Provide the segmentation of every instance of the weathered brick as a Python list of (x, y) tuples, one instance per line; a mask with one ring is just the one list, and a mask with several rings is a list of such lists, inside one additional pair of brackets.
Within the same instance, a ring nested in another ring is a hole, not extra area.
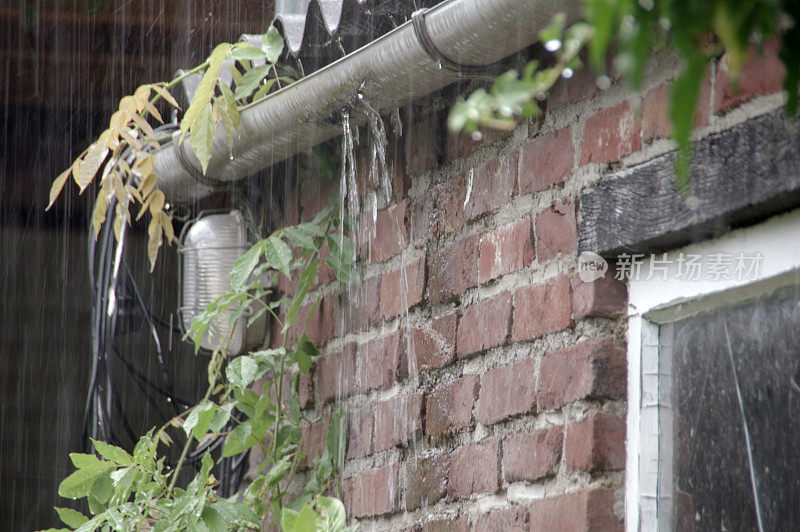
[(512, 296), (508, 291), (467, 307), (459, 321), (456, 345), (456, 353), (460, 357), (504, 344), (508, 336), (512, 309)]
[(364, 280), (358, 285), (352, 284), (339, 295), (339, 314), (335, 323), (335, 331), (337, 336), (342, 336), (348, 333), (365, 330), (380, 321), (380, 294), (381, 276), (376, 276)]
[(324, 402), (330, 399), (348, 396), (354, 390), (355, 364), (355, 344), (351, 343), (346, 345), (342, 351), (325, 354), (318, 359), (317, 366), (317, 391), (320, 402)]
[(367, 457), (371, 452), (372, 448), (373, 413), (370, 405), (358, 408), (347, 411), (347, 459)]
[(414, 374), (420, 371), (446, 366), (453, 360), (455, 352), (457, 312), (450, 312), (442, 316), (427, 321), (411, 329), (410, 334), (409, 372)]
[(455, 499), (465, 498), (476, 493), (492, 493), (498, 490), (500, 486), (499, 455), (499, 439), (495, 437), (489, 437), (478, 443), (473, 443), (459, 447), (452, 452), (451, 465), (447, 487), (447, 493), (450, 498)]
[(546, 476), (554, 475), (561, 459), (563, 432), (562, 427), (555, 426), (550, 428), (527, 433), (512, 434), (506, 437), (503, 444), (503, 465), (504, 477), (507, 482), (524, 481), (533, 481)]
[(411, 240), (417, 243), (436, 235), (448, 234), (462, 227), (465, 221), (464, 205), (466, 197), (466, 176), (460, 175), (434, 186), (426, 193), (412, 201), (409, 207), (411, 219)]
[(581, 153), (580, 162), (581, 166), (591, 163), (604, 163), (616, 161), (628, 154), (638, 151), (641, 147), (641, 138), (638, 127), (629, 103), (625, 102), (599, 111), (587, 118), (581, 143)]
[(482, 131), (479, 138), (471, 136), (470, 134), (464, 133), (453, 135), (447, 135), (446, 155), (449, 160), (460, 158), (470, 154), (483, 147), (490, 145), (499, 140), (510, 136), (512, 132), (488, 128)]
[(429, 436), (436, 437), (468, 427), (471, 423), (473, 406), (477, 395), (478, 377), (474, 375), (461, 378), (449, 383), (438, 385), (428, 396), (426, 400), (425, 425), (425, 431)]
[(574, 202), (559, 202), (538, 215), (535, 222), (536, 230), (536, 255), (540, 263), (556, 258), (560, 255), (573, 255), (577, 250), (577, 223)]
[(524, 219), (498, 228), (485, 235), (481, 242), (479, 274), (479, 281), (484, 282), (510, 272), (529, 266), (533, 261), (535, 256), (534, 249), (533, 226), (530, 218)]
[(310, 466), (314, 458), (323, 454), (326, 447), (326, 438), (330, 421), (330, 417), (323, 417), (322, 419), (301, 428), (301, 437), (300, 448), (306, 455), (304, 462), (306, 466)]
[(397, 463), (392, 463), (377, 468), (361, 472), (349, 478), (343, 480), (343, 487), (348, 514), (356, 518), (386, 514), (399, 509), (399, 498), (398, 473), (401, 466)]
[(518, 190), (520, 194), (527, 194), (542, 191), (562, 182), (571, 174), (574, 164), (574, 150), (571, 127), (567, 127), (549, 134), (536, 137), (526, 144), (521, 150), (522, 157), (518, 183)]
[(397, 270), (383, 275), (380, 287), (380, 314), (385, 318), (393, 317), (403, 313), (423, 300), (425, 287), (425, 257), (420, 257)]
[(422, 418), (423, 396), (422, 391), (407, 395), (399, 396), (377, 404), (375, 408), (373, 447), (374, 452), (379, 452), (403, 444), (412, 438), (415, 432), (422, 429)]
[(492, 424), (506, 417), (519, 414), (533, 412), (536, 406), (536, 395), (535, 362), (533, 358), (529, 358), (507, 366), (489, 370), (482, 375), (477, 418), (482, 424)]
[(312, 178), (304, 179), (300, 186), (299, 197), (301, 217), (302, 221), (310, 221), (324, 208), (328, 206), (330, 196), (338, 187), (338, 180), (325, 180), (314, 177)]
[(785, 73), (785, 69), (778, 55), (780, 44), (779, 39), (767, 39), (762, 46), (763, 55), (759, 54), (757, 46), (751, 46), (747, 60), (743, 64), (737, 87), (732, 83), (727, 64), (727, 57), (723, 57), (719, 65), (715, 89), (715, 112), (722, 113), (756, 97), (776, 92), (782, 89), (782, 84)]
[[(648, 90), (643, 97), (640, 113), (641, 117), (641, 134), (643, 142), (648, 143), (656, 139), (665, 138), (671, 136), (672, 126), (669, 115), (670, 95), (671, 87), (666, 83), (662, 83)], [(695, 120), (695, 128), (707, 125), (710, 113), (711, 87), (711, 76), (709, 70), (704, 77), (698, 98)]]
[(537, 393), (537, 402), (540, 409), (544, 410), (557, 409), (571, 402), (588, 397), (605, 397), (623, 399), (626, 393), (626, 357), (624, 347), (610, 337), (585, 341), (568, 348), (551, 352), (544, 355), (541, 365)]
[(440, 130), (440, 123), (441, 119), (437, 114), (413, 123), (407, 129), (407, 133), (404, 137), (405, 168), (408, 173), (413, 176), (432, 168), (438, 163), (438, 141)]
[(386, 336), (374, 339), (359, 347), (357, 351), (357, 357), (359, 361), (359, 385), (361, 390), (367, 390), (377, 387), (388, 387), (407, 376), (407, 366), (405, 343), (399, 330)]
[(613, 490), (606, 488), (593, 488), (535, 501), (529, 506), (530, 518), (530, 530), (554, 532), (623, 531), (623, 524), (614, 512), (615, 496)]
[(430, 259), (429, 272), (429, 297), (432, 303), (444, 301), (462, 293), (468, 288), (476, 285), (478, 281), (480, 242), (480, 235), (472, 235), (445, 246), (433, 254)]
[[(289, 329), (289, 337), (300, 336), (305, 333), (311, 341), (320, 346), (322, 346), (334, 337), (334, 327), (337, 297), (329, 296), (324, 296), (318, 306), (314, 309), (314, 305), (306, 305), (300, 308), (297, 315), (295, 324)], [(309, 317), (309, 313), (313, 310), (313, 314)]]
[(572, 281), (572, 302), (574, 319), (580, 319), (586, 317), (604, 317), (609, 318), (618, 316), (624, 313), (627, 305), (627, 285), (616, 278), (613, 271), (607, 271), (604, 276), (594, 281), (587, 283), (576, 277)]
[(471, 191), (466, 192), (469, 196), (462, 205), (468, 220), (473, 219), (497, 210), (501, 207), (507, 205), (511, 198), (517, 178), (519, 151), (507, 155), (503, 155), (477, 166), (471, 171), (472, 181)]
[(488, 513), (481, 516), (477, 519), (473, 528), (477, 532), (494, 532), (498, 531), (509, 532), (520, 532), (529, 530), (529, 516), (527, 507), (513, 506), (512, 507), (492, 510)]
[(546, 103), (548, 110), (552, 109), (565, 105), (575, 103), (588, 98), (594, 93), (599, 91), (597, 84), (598, 73), (588, 65), (589, 61), (585, 54), (582, 54), (582, 60), (585, 66), (575, 70), (574, 75), (570, 78), (562, 78), (557, 81), (550, 91)]
[(433, 519), (425, 523), (422, 528), (422, 532), (468, 532), (470, 529), (467, 515), (463, 514), (457, 517)]
[(566, 274), (562, 274), (546, 283), (519, 288), (514, 294), (514, 303), (512, 333), (512, 340), (517, 341), (533, 339), (548, 333), (564, 330), (571, 325), (571, 308), (570, 285)]
[(564, 450), (566, 467), (570, 471), (578, 470), (590, 472), (601, 470), (622, 470), (625, 465), (625, 436), (626, 432), (625, 421), (616, 415), (602, 412), (598, 412), (591, 415), (582, 421), (569, 425), (566, 430)]
[(447, 480), (450, 464), (450, 456), (444, 453), (416, 456), (406, 462), (406, 510), (413, 510), (426, 506), (432, 505), (445, 496)]
[(359, 251), (362, 259), (368, 259), (373, 262), (384, 262), (401, 251), (408, 245), (409, 239), (408, 225), (409, 219), (407, 210), (408, 202), (404, 200), (385, 209), (377, 211), (374, 222), (371, 213), (367, 213), (363, 216), (359, 225)]
[(299, 405), (302, 410), (310, 406), (313, 402), (313, 373), (314, 369), (313, 366), (309, 373), (300, 373), (298, 377), (298, 386), (297, 384)]

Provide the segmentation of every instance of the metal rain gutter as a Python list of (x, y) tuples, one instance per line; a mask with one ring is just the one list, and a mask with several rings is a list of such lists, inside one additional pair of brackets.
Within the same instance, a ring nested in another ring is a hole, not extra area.
[(207, 196), (219, 185), (244, 178), (341, 134), (340, 113), (361, 95), (374, 108), (381, 112), (402, 106), (415, 99), (438, 90), (454, 82), (458, 76), (430, 53), (431, 45), (445, 58), (462, 65), (487, 65), (498, 61), (537, 42), (539, 30), (547, 26), (555, 12), (565, 12), (568, 20), (576, 20), (580, 13), (580, 3), (575, 0), (446, 0), (422, 13), (429, 38), (427, 43), (421, 42), (411, 20), (376, 40), (286, 87), (241, 109), (239, 130), (230, 153), (222, 126), (216, 129), (211, 157), (205, 176), (187, 138), (179, 145), (177, 134), (155, 154), (159, 186), (171, 202), (189, 202)]

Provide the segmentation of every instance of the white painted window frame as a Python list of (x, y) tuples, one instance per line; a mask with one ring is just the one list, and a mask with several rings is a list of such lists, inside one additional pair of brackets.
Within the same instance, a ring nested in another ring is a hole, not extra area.
[[(699, 312), (800, 282), (800, 209), (770, 219), (757, 225), (737, 230), (718, 238), (669, 252), (666, 257), (668, 270), (665, 280), (661, 264), (651, 277), (649, 260), (645, 261), (638, 275), (629, 281), (628, 329), (627, 334), (628, 376), (627, 452), (625, 497), (626, 531), (671, 530), (671, 511), (658, 512), (658, 506), (671, 509), (672, 480), (671, 448), (662, 449), (659, 456), (659, 430), (671, 432), (671, 416), (658, 415), (671, 407), (666, 399), (669, 390), (659, 389), (659, 384), (668, 386), (669, 378), (660, 383), (659, 375), (670, 374), (671, 356), (658, 356), (666, 353), (670, 346), (659, 345), (659, 327)], [(690, 281), (679, 279), (676, 259), (682, 254), (700, 254), (704, 257), (718, 253), (727, 253), (735, 256), (742, 252), (762, 254), (758, 274), (749, 279), (705, 280)]]

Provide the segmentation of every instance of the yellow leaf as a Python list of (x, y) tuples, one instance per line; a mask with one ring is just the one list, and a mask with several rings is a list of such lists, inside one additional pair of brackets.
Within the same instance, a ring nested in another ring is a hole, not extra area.
[(143, 117), (136, 113), (131, 114), (132, 119), (144, 134), (150, 137), (155, 135), (154, 131), (151, 125)]
[(131, 114), (135, 107), (135, 102), (132, 96), (128, 95), (123, 97), (120, 101), (118, 109), (124, 113)]
[(137, 139), (135, 135), (137, 134), (135, 130), (127, 128), (121, 128), (118, 132), (121, 137), (132, 147), (136, 150), (141, 150), (141, 143)]
[(163, 192), (159, 190), (155, 190), (148, 198), (149, 204), (149, 210), (154, 217), (158, 212), (162, 210), (165, 204), (165, 197)]
[(143, 176), (139, 186), (139, 190), (140, 190), (143, 197), (149, 196), (156, 184), (157, 176), (155, 172), (151, 172), (145, 176)]
[(94, 143), (89, 148), (80, 166), (80, 171), (73, 170), (73, 175), (82, 193), (91, 182), (100, 168), (108, 153), (108, 147), (99, 143)]
[(59, 175), (54, 181), (51, 187), (49, 197), (49, 202), (46, 210), (50, 209), (54, 202), (60, 194), (65, 184), (69, 177), (72, 167), (70, 167)]
[(142, 203), (143, 199), (137, 188), (132, 185), (126, 185), (125, 187), (127, 192), (129, 196), (135, 198), (138, 202)]
[(124, 184), (118, 172), (115, 169), (112, 173), (111, 179), (114, 192), (114, 196), (115, 195), (119, 204), (122, 205), (127, 204), (128, 198)]
[(106, 218), (107, 209), (109, 205), (108, 198), (105, 193), (101, 191), (98, 195), (95, 204), (92, 216), (92, 224), (96, 241), (103, 223)]
[(178, 109), (181, 109), (178, 103), (175, 99), (169, 92), (168, 90), (158, 85), (151, 85), (152, 90), (156, 92), (169, 103), (169, 104)]
[(170, 244), (175, 240), (175, 235), (170, 216), (163, 211), (158, 213), (159, 222), (162, 228), (163, 228), (164, 232), (167, 237), (167, 243)]
[(145, 102), (145, 107), (148, 112), (161, 123), (162, 123), (163, 125), (164, 121), (160, 113), (156, 107), (147, 99)]
[(120, 206), (118, 203), (116, 210), (116, 212), (113, 224), (113, 228), (116, 241), (119, 241), (121, 237), (121, 233), (124, 220), (124, 214), (120, 208)]
[(180, 127), (182, 134), (179, 140), (182, 142), (185, 136), (190, 130), (198, 113), (209, 103), (214, 94), (214, 91), (222, 64), (227, 54), (231, 47), (230, 43), (221, 43), (212, 52), (208, 60), (209, 64), (196, 90), (193, 98), (181, 122)]
[(150, 85), (146, 84), (138, 87), (135, 91), (133, 95), (135, 99), (147, 102), (150, 97), (150, 92), (151, 90)]
[(144, 202), (143, 202), (139, 212), (136, 217), (137, 222), (138, 221), (148, 209), (153, 200), (153, 195), (151, 194), (145, 198)]
[(152, 272), (154, 269), (156, 261), (158, 255), (158, 251), (161, 246), (162, 242), (162, 231), (160, 225), (156, 224), (156, 228), (150, 235), (148, 242), (148, 256), (151, 264), (150, 271)]
[(122, 111), (117, 111), (112, 114), (109, 123), (109, 130), (116, 131), (125, 127), (128, 121), (127, 117), (127, 113), (123, 113)]

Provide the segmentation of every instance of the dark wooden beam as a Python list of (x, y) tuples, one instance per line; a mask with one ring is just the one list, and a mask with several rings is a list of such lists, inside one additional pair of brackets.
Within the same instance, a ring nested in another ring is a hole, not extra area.
[(624, 252), (653, 252), (671, 249), (727, 231), (731, 228), (750, 224), (775, 214), (800, 205), (800, 143), (796, 129), (780, 110), (749, 120), (730, 129), (695, 142), (692, 169), (691, 191), (685, 195), (677, 191), (674, 165), (675, 153), (666, 154), (640, 165), (605, 176), (595, 188), (586, 190), (580, 198), (582, 216), (579, 229), (579, 251), (594, 251), (609, 258)]

